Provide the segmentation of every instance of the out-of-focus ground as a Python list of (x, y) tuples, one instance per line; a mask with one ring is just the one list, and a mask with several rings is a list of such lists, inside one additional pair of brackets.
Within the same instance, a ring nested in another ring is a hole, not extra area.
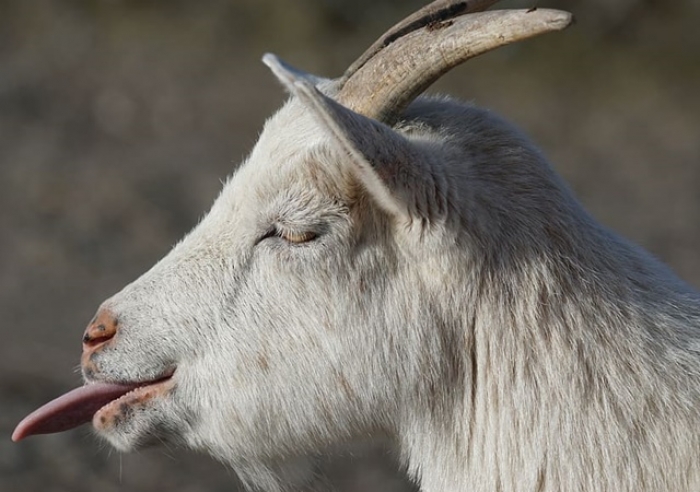
[[(264, 51), (273, 51), (299, 67), (324, 75), (337, 76), (381, 31), (423, 3), (419, 1), (331, 0), (0, 0), (0, 491), (232, 491), (235, 475), (208, 458), (164, 447), (122, 457), (97, 441), (87, 428), (12, 444), (8, 438), (18, 419), (38, 405), (81, 382), (76, 370), (82, 330), (100, 302), (157, 261), (206, 211), (225, 177), (251, 148), (266, 117), (285, 100), (284, 93), (259, 60)], [(492, 53), (453, 71), (433, 88), (490, 107), (520, 125), (540, 145), (595, 217), (658, 255), (691, 283), (700, 287), (700, 4), (694, 0), (580, 0), (537, 3), (574, 10), (579, 21), (572, 29)], [(375, 458), (350, 468), (337, 467), (338, 482), (347, 490), (366, 491), (373, 482), (385, 483), (379, 490), (404, 490), (400, 482)], [(531, 7), (533, 2), (511, 1), (504, 6)]]

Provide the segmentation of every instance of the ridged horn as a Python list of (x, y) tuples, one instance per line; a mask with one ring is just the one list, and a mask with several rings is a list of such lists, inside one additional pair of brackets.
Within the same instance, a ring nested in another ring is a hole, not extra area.
[(403, 20), (388, 31), (351, 65), (339, 82), (338, 102), (357, 112), (391, 125), (397, 121), (405, 108), (419, 95), (446, 72), (469, 59), (499, 47), (544, 33), (564, 29), (572, 23), (573, 17), (569, 12), (550, 9), (510, 10), (480, 12), (498, 0), (449, 1), (439, 0), (430, 4)]

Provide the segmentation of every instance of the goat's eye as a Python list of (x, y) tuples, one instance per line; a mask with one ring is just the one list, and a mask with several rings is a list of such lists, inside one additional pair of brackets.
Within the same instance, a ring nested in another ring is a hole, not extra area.
[(298, 244), (309, 242), (317, 238), (318, 234), (315, 232), (309, 231), (295, 232), (279, 229), (275, 227), (272, 227), (263, 234), (258, 240), (256, 244), (261, 242), (266, 239), (276, 237), (283, 239), (289, 243)]
[(318, 235), (316, 233), (309, 231), (300, 232), (280, 231), (280, 236), (285, 240), (290, 243), (297, 244), (308, 242), (316, 239)]

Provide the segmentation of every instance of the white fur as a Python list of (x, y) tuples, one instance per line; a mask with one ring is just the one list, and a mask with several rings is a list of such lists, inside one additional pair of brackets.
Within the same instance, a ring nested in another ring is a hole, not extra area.
[[(700, 488), (700, 296), (652, 257), (603, 228), (586, 213), (533, 145), (513, 128), (488, 112), (446, 99), (418, 99), (394, 129), (355, 114), (317, 92), (308, 80), (295, 73), (285, 83), (294, 95), (268, 122), (249, 158), (228, 181), (206, 218), (157, 265), (103, 305), (119, 317), (118, 337), (95, 357), (98, 379), (144, 381), (176, 367), (174, 390), (102, 433), (118, 449), (129, 450), (157, 437), (203, 450), (230, 464), (250, 486), (266, 490), (326, 490), (314, 467), (315, 457), (344, 444), (371, 437), (389, 440), (424, 492), (575, 491), (697, 492)], [(269, 230), (316, 233), (316, 240), (293, 245)]]

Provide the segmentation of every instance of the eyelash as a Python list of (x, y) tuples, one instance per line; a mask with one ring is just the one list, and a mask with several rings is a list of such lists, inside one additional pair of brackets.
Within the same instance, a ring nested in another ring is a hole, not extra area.
[(284, 231), (276, 227), (273, 227), (260, 238), (258, 242), (260, 242), (265, 239), (276, 236), (281, 238), (291, 244), (301, 244), (312, 241), (318, 237), (317, 233), (310, 231), (296, 232)]

